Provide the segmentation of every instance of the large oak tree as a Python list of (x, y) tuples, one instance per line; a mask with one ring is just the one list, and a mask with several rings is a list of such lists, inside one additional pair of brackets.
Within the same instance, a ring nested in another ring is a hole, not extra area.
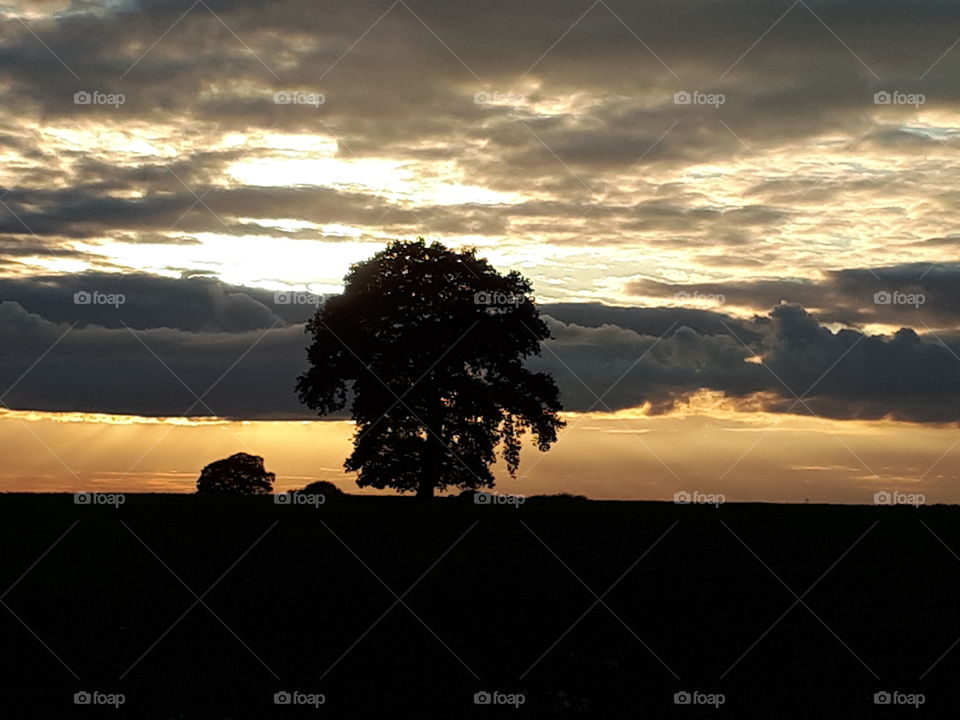
[(348, 405), (356, 426), (353, 451), (344, 466), (359, 473), (358, 485), (417, 492), (423, 498), (450, 486), (468, 489), (494, 486), (491, 469), (498, 446), (512, 478), (518, 471), (522, 436), (530, 430), (540, 451), (547, 451), (561, 429), (559, 392), (551, 376), (526, 369), (524, 359), (540, 352), (540, 343), (550, 335), (533, 301), (530, 282), (515, 271), (502, 275), (472, 250), (458, 252), (420, 239), (413, 242), (396, 241), (368, 260), (354, 265), (346, 277), (344, 292), (327, 300), (305, 327), (313, 342), (308, 348), (309, 369), (298, 378), (297, 389), (301, 401), (323, 416), (341, 410)]

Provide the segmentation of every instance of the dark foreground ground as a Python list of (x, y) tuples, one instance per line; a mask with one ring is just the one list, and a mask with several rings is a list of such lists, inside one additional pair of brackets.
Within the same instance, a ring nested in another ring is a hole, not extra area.
[[(955, 717), (960, 699), (960, 558), (960, 509), (747, 505), (712, 507), (626, 502), (529, 501), (520, 508), (479, 506), (452, 499), (424, 505), (407, 498), (332, 500), (320, 508), (276, 506), (270, 498), (215, 500), (191, 496), (128, 495), (122, 508), (76, 506), (71, 496), (0, 494), (0, 718), (438, 718)], [(123, 693), (122, 707), (74, 705), (75, 692)], [(274, 694), (282, 691), (324, 695), (323, 706), (275, 705)], [(473, 696), (481, 691), (524, 695), (523, 706), (477, 705)], [(923, 707), (896, 705), (922, 692)], [(874, 704), (877, 692), (891, 692), (891, 705)], [(675, 704), (677, 692), (690, 692), (694, 704)], [(695, 703), (724, 695), (720, 708)]]

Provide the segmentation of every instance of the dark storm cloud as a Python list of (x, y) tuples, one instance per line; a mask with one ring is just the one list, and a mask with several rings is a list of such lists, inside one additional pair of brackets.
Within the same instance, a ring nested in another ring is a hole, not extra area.
[(532, 366), (552, 372), (561, 386), (566, 407), (572, 410), (616, 410), (648, 404), (652, 412), (666, 412), (698, 389), (716, 390), (752, 409), (846, 419), (891, 419), (919, 422), (957, 422), (960, 418), (960, 342), (956, 336), (921, 337), (906, 328), (890, 336), (869, 336), (853, 330), (830, 331), (797, 305), (782, 305), (751, 323), (754, 341), (730, 324), (729, 334), (705, 335), (683, 325), (664, 336), (644, 335), (612, 325), (588, 328), (554, 321), (549, 324), (556, 339)]
[[(35, 276), (20, 278), (0, 278), (0, 301), (14, 301), (28, 312), (58, 324), (99, 325), (109, 328), (129, 327), (138, 329), (169, 328), (195, 332), (233, 332), (268, 328), (277, 323), (285, 325), (303, 323), (312, 315), (323, 295), (279, 293), (265, 289), (230, 285), (212, 277), (194, 276), (177, 279), (137, 273), (84, 273), (80, 274)], [(716, 312), (697, 309), (658, 307), (612, 307), (597, 303), (555, 303), (541, 305), (541, 312), (564, 322), (590, 328), (610, 324), (643, 335), (660, 336), (676, 325), (684, 325), (703, 335), (727, 334), (730, 327), (749, 343), (759, 339), (751, 323)], [(120, 309), (93, 305), (76, 305), (74, 294), (82, 291), (124, 295), (125, 301)]]
[(802, 279), (750, 280), (685, 284), (673, 284), (650, 280), (636, 280), (628, 284), (627, 291), (635, 296), (689, 299), (699, 295), (721, 297), (726, 304), (763, 311), (782, 302), (793, 303), (812, 309), (820, 321), (854, 325), (867, 323), (898, 324), (920, 328), (956, 328), (960, 323), (960, 263), (947, 262), (939, 264), (914, 263), (882, 268), (825, 271), (818, 280)]
[[(67, 332), (69, 326), (27, 313), (20, 305), (9, 301), (0, 303), (0, 342), (5, 350), (0, 361), (0, 375), (7, 390), (2, 400), (9, 408), (48, 411), (97, 412), (154, 416), (215, 416), (252, 419), (305, 417), (293, 391), (296, 376), (302, 369), (305, 345), (302, 326), (287, 326), (270, 331), (216, 332), (190, 332), (168, 328), (136, 330), (88, 325)], [(43, 352), (63, 336), (61, 341), (19, 383), (13, 384)]]
[[(867, 336), (852, 330), (831, 332), (819, 325), (817, 320), (796, 306), (780, 306), (772, 312), (777, 340), (763, 358), (789, 392), (775, 391), (775, 399), (767, 402), (766, 408), (776, 412), (806, 410), (823, 416), (847, 419), (888, 417), (899, 420), (930, 422), (957, 422), (960, 418), (960, 343), (956, 337), (922, 338), (913, 330), (901, 329), (893, 337)], [(795, 395), (805, 398), (805, 404), (794, 405)]]
[[(304, 369), (306, 340), (302, 323), (313, 307), (278, 304), (263, 290), (228, 286), (210, 278), (170, 279), (136, 276), (85, 275), (78, 278), (50, 277), (0, 281), (0, 388), (10, 388), (2, 402), (17, 409), (180, 416), (196, 401), (184, 384), (200, 395), (213, 384), (205, 406), (197, 402), (189, 414), (255, 419), (310, 418), (293, 395), (293, 379)], [(892, 336), (869, 336), (854, 330), (831, 331), (797, 305), (782, 305), (746, 321), (715, 312), (678, 308), (617, 308), (594, 304), (555, 304), (541, 307), (554, 337), (530, 366), (555, 375), (567, 410), (613, 410), (648, 405), (653, 412), (665, 412), (699, 389), (716, 390), (755, 409), (843, 418), (891, 418), (921, 422), (953, 422), (960, 419), (960, 339), (954, 335), (922, 336), (905, 329)], [(72, 292), (129, 293), (120, 307), (74, 305)], [(17, 382), (41, 355), (43, 359)]]
[(666, 307), (616, 307), (595, 303), (559, 303), (541, 305), (541, 312), (565, 324), (593, 328), (609, 325), (644, 336), (661, 336), (675, 327), (687, 327), (699, 335), (710, 336), (729, 334), (731, 327), (744, 342), (753, 342), (759, 340), (760, 336), (751, 322), (733, 318), (718, 312), (697, 309)]
[[(0, 278), (0, 300), (16, 303), (26, 312), (58, 325), (97, 325), (108, 329), (128, 327), (142, 330), (166, 328), (196, 333), (225, 333), (265, 330), (275, 325), (286, 325), (306, 322), (317, 305), (303, 303), (279, 302), (276, 293), (258, 288), (232, 286), (208, 277), (167, 278), (144, 274), (84, 273), (85, 274), (37, 276), (22, 278)], [(124, 301), (120, 308), (103, 305), (75, 303), (75, 294), (97, 292), (107, 295), (123, 295)], [(314, 296), (302, 292), (302, 298), (289, 298), (314, 301)], [(317, 295), (315, 303), (323, 299)]]

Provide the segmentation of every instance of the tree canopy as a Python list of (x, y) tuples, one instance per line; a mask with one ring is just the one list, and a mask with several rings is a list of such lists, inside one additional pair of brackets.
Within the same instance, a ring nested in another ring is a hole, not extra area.
[(242, 452), (209, 464), (203, 468), (197, 482), (197, 493), (267, 494), (272, 491), (275, 474), (265, 470), (263, 458)]
[(344, 466), (359, 473), (358, 485), (417, 492), (422, 497), (450, 486), (461, 488), (493, 487), (491, 468), (498, 445), (510, 475), (514, 478), (520, 461), (521, 438), (530, 430), (540, 451), (549, 449), (562, 425), (558, 390), (551, 376), (526, 369), (524, 359), (540, 352), (540, 343), (550, 335), (533, 301), (531, 283), (515, 271), (502, 275), (472, 250), (454, 251), (421, 238), (414, 242), (396, 241), (366, 261), (354, 265), (346, 276), (344, 292), (327, 300), (305, 327), (313, 340), (307, 350), (309, 367), (297, 380), (299, 399), (322, 416), (347, 407), (356, 423), (353, 451)]

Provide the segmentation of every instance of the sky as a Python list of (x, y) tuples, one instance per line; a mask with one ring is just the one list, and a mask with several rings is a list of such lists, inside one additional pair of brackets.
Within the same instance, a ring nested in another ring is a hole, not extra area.
[(424, 236), (455, 248), (475, 247), (501, 271), (518, 270), (529, 278), (553, 337), (530, 365), (557, 378), (568, 425), (549, 454), (526, 448), (516, 481), (498, 471), (498, 491), (532, 494), (564, 491), (617, 499), (670, 499), (678, 492), (722, 493), (729, 501), (874, 502), (876, 492), (922, 493), (928, 502), (960, 502), (960, 259), (956, 258), (960, 130), (960, 4), (954, 2), (618, 0), (266, 2), (53, 1), (0, 4), (0, 437), (2, 490), (192, 490), (204, 464), (241, 450), (263, 455), (281, 490), (321, 478), (357, 491), (341, 463), (351, 449), (347, 416), (319, 420), (298, 402), (292, 386), (306, 365), (304, 323), (324, 296), (340, 292), (345, 271), (394, 240)]

